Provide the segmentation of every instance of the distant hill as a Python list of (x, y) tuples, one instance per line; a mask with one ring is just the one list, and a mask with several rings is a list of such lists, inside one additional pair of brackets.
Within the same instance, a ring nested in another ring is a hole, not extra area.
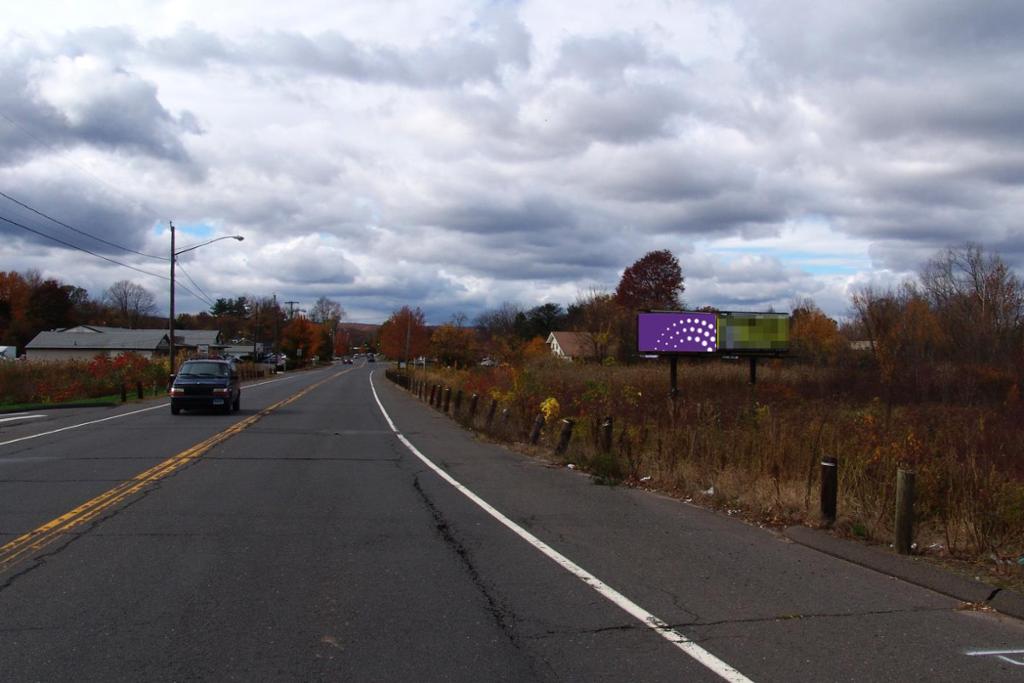
[(342, 321), (339, 325), (340, 328), (354, 332), (375, 334), (379, 329), (381, 325), (377, 324), (350, 322)]

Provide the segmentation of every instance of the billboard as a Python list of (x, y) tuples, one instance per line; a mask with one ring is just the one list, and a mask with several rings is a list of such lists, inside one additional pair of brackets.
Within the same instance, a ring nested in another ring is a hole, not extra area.
[(675, 312), (638, 313), (637, 329), (638, 351), (642, 353), (713, 353), (718, 350), (717, 317), (713, 312)]
[(785, 313), (720, 312), (718, 315), (719, 347), (723, 353), (769, 355), (783, 354), (787, 352), (789, 347), (789, 315)]
[(683, 354), (701, 354), (714, 353), (760, 355), (779, 355), (787, 352), (789, 345), (789, 315), (784, 313), (708, 312), (674, 311), (670, 312), (639, 312), (637, 319), (638, 353)]

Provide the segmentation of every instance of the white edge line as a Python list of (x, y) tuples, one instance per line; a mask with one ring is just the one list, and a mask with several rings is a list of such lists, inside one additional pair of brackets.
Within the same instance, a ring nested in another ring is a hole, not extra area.
[[(166, 401), (157, 405), (133, 411), (64, 427), (40, 433), (24, 436), (6, 441), (0, 442), (0, 446), (4, 446), (20, 442), (54, 434), (91, 425), (121, 418), (165, 407), (169, 405)], [(271, 380), (248, 386), (249, 389), (272, 383), (293, 379), (296, 375), (292, 375), (287, 377)]]
[(389, 426), (401, 443), (434, 472), (499, 522), (549, 558), (585, 583), (601, 595), (657, 633), (705, 667), (725, 680), (735, 683), (753, 683), (746, 676), (672, 628), (667, 623), (641, 607), (566, 557), (514, 522), (451, 476), (425, 456), (398, 430), (380, 400), (373, 382), (373, 370), (370, 374), (370, 387), (376, 402)]
[(22, 415), (0, 417), (0, 423), (21, 420), (26, 420), (44, 418), (47, 416), (43, 414), (20, 414)]

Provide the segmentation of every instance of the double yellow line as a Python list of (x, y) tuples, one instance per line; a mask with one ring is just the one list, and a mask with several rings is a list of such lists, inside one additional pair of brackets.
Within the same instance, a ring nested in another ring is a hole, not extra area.
[(212, 448), (246, 429), (272, 412), (297, 400), (327, 382), (352, 370), (348, 369), (325, 378), (276, 403), (238, 422), (221, 432), (179, 453), (54, 519), (0, 547), (0, 574), (18, 562), (40, 551), (77, 527), (94, 519), (148, 486), (166, 477), (200, 457)]

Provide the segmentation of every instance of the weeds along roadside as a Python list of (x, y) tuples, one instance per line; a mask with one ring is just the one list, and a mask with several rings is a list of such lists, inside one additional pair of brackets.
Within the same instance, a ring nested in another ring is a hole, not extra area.
[[(42, 404), (57, 403), (115, 395), (119, 393), (123, 384), (131, 394), (140, 383), (146, 393), (162, 393), (166, 388), (169, 370), (167, 358), (148, 359), (133, 353), (125, 353), (113, 358), (98, 356), (89, 360), (0, 362), (0, 405), (38, 403)], [(243, 380), (255, 379), (260, 371), (251, 363), (239, 363), (237, 367)]]
[[(1024, 568), (1018, 562), (1024, 550), (1024, 432), (1019, 427), (1024, 414), (1019, 401), (961, 404), (926, 402), (896, 405), (866, 394), (862, 376), (856, 388), (844, 372), (830, 368), (764, 363), (755, 388), (748, 385), (746, 365), (708, 362), (680, 365), (680, 397), (669, 401), (666, 365), (617, 366), (587, 365), (542, 358), (519, 367), (415, 369), (413, 389), (422, 384), (428, 400), (431, 387), (452, 388), (449, 411), (458, 421), (499, 441), (526, 443), (539, 414), (545, 417), (537, 447), (549, 452), (555, 451), (562, 417), (574, 421), (571, 441), (563, 454), (550, 456), (592, 474), (597, 482), (619, 482), (653, 488), (771, 525), (818, 524), (820, 461), (827, 455), (840, 459), (838, 531), (882, 544), (892, 541), (897, 468), (911, 466), (917, 471), (917, 545), (921, 553), (986, 564), (989, 571), (1013, 584), (1024, 579)], [(611, 448), (603, 449), (601, 424), (612, 417)], [(474, 416), (469, 415), (472, 394), (479, 396)], [(460, 390), (463, 396), (458, 410), (453, 406)], [(492, 401), (496, 402), (493, 418), (487, 423)]]

